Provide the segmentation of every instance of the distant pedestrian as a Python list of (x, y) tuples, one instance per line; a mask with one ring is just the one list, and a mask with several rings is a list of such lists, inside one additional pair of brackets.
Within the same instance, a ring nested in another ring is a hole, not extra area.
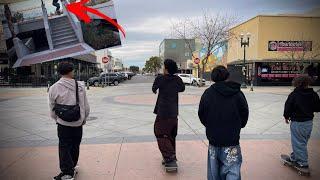
[(218, 66), (212, 70), (211, 78), (215, 83), (205, 91), (201, 98), (198, 113), (201, 122), (206, 128), (206, 134), (209, 141), (208, 156), (207, 179), (210, 180), (240, 180), (241, 176), (240, 172), (242, 161), (242, 156), (239, 144), (240, 134), (241, 128), (245, 127), (247, 123), (249, 114), (248, 105), (245, 97), (240, 88), (241, 85), (235, 82), (227, 81), (230, 75), (227, 69), (223, 66)]
[(66, 62), (61, 62), (58, 67), (58, 71), (61, 76), (60, 80), (51, 86), (49, 90), (49, 99), (50, 113), (51, 117), (57, 124), (57, 129), (59, 141), (59, 157), (61, 173), (53, 178), (56, 180), (73, 180), (75, 173), (75, 168), (77, 164), (79, 156), (79, 150), (83, 131), (82, 127), (86, 122), (86, 118), (88, 117), (90, 109), (86, 95), (85, 88), (84, 84), (76, 81), (73, 77), (73, 64)]
[(178, 93), (185, 91), (185, 86), (180, 77), (179, 77), (174, 74), (178, 71), (177, 64), (172, 60), (168, 59), (164, 61), (164, 69), (163, 71), (164, 75), (158, 75), (155, 80), (152, 89), (152, 91), (156, 94), (159, 89), (158, 97), (154, 111), (155, 114), (157, 114), (154, 126), (154, 132), (157, 139), (158, 145), (163, 157), (163, 163), (167, 170), (176, 170), (177, 166), (176, 151), (176, 140), (178, 124)]
[(290, 156), (287, 157), (286, 161), (290, 162), (298, 168), (308, 171), (309, 167), (308, 160), (307, 144), (312, 132), (313, 124), (314, 112), (320, 112), (320, 100), (318, 95), (312, 88), (308, 88), (312, 80), (308, 75), (302, 75), (294, 79), (293, 82), (294, 90), (288, 97), (285, 104), (284, 115), (285, 121), (288, 125), (290, 122), (291, 142), (293, 151)]
[(59, 14), (60, 14), (60, 7), (59, 0), (53, 0), (52, 3), (52, 5), (56, 7), (56, 13)]

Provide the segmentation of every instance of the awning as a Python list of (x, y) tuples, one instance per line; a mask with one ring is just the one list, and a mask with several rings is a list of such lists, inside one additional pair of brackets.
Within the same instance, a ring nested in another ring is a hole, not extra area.
[(86, 54), (72, 57), (75, 59), (77, 59), (83, 61), (94, 63), (98, 64), (96, 63), (98, 63), (96, 59), (97, 57), (95, 55), (90, 53), (91, 54)]
[(43, 63), (60, 59), (69, 58), (73, 58), (93, 63), (97, 63), (96, 58), (91, 53), (95, 50), (88, 45), (84, 43), (80, 43), (78, 44), (58, 49), (42, 51), (42, 52), (30, 54), (21, 58), (17, 60), (13, 67), (14, 68), (25, 66), (29, 66), (33, 64)]

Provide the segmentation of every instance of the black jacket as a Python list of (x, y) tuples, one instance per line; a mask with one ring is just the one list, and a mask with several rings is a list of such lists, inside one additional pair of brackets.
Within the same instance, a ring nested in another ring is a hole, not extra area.
[(183, 82), (180, 77), (173, 75), (161, 75), (157, 76), (154, 82), (152, 88), (152, 90), (155, 94), (159, 88), (159, 92), (155, 108), (154, 109), (154, 113), (158, 116), (162, 118), (174, 118), (178, 116), (178, 94), (179, 92), (183, 92), (185, 90), (185, 86)]
[(244, 95), (240, 89), (240, 84), (233, 82), (217, 82), (205, 91), (201, 98), (199, 108), (198, 115), (202, 124), (206, 127), (206, 134), (210, 144), (216, 146), (220, 147), (231, 146), (239, 145), (240, 134), (241, 128), (245, 127), (247, 123), (249, 114), (248, 105), (246, 99)]
[(284, 115), (285, 118), (294, 121), (302, 122), (312, 120), (314, 116), (314, 112), (319, 112), (320, 110), (320, 100), (318, 94), (311, 88), (303, 89), (305, 88), (295, 88), (295, 90), (289, 95), (287, 100), (285, 104)]

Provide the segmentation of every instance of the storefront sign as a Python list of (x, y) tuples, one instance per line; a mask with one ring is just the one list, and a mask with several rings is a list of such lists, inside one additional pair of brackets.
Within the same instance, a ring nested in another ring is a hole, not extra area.
[(268, 44), (268, 51), (312, 51), (312, 41), (269, 41)]
[(259, 63), (258, 65), (257, 72), (257, 76), (263, 79), (270, 79), (268, 80), (275, 79), (288, 79), (292, 80), (292, 78), (294, 78), (300, 75), (300, 73), (304, 70), (307, 65), (305, 64), (295, 64), (288, 62), (266, 62), (262, 63)]

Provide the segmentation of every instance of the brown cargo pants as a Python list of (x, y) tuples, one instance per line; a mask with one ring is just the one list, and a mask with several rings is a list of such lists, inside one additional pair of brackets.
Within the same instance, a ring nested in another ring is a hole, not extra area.
[(178, 121), (177, 117), (173, 118), (162, 118), (157, 116), (155, 121), (154, 128), (154, 133), (157, 139), (159, 149), (162, 155), (164, 160), (167, 162), (169, 162), (173, 160), (176, 160), (176, 139), (177, 133)]

